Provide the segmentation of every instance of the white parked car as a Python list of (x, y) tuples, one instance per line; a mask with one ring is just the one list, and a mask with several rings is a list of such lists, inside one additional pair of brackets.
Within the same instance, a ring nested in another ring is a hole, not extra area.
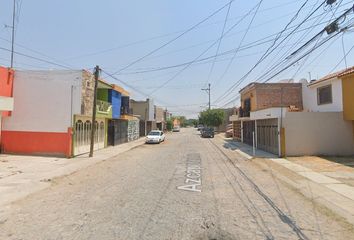
[(144, 142), (149, 143), (159, 143), (164, 141), (165, 139), (165, 135), (162, 131), (158, 130), (152, 130), (146, 137), (146, 141)]
[(180, 132), (180, 126), (174, 126), (172, 130), (174, 132)]

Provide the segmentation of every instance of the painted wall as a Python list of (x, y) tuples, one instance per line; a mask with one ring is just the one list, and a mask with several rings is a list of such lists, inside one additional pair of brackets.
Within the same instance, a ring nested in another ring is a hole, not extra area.
[(109, 96), (109, 92), (108, 94), (109, 90), (107, 89), (97, 89), (97, 99), (100, 100), (108, 102), (111, 102)]
[(2, 115), (1, 113), (0, 115), (7, 117), (5, 116), (10, 116), (10, 111), (14, 110), (13, 109), (14, 103), (14, 99), (11, 97), (6, 97), (0, 96), (0, 111), (2, 111)]
[(81, 110), (81, 85), (82, 71), (68, 71), (16, 71), (13, 94), (14, 98), (14, 109), (11, 118), (7, 118), (3, 119), (3, 131), (10, 131), (43, 132), (51, 132), (66, 133), (68, 128), (72, 126), (72, 114), (80, 114)]
[(121, 116), (121, 93), (118, 92), (113, 90), (109, 90), (108, 93), (108, 97), (110, 100), (112, 104), (112, 118), (114, 118), (119, 119)]
[[(8, 98), (13, 96), (13, 88), (14, 72), (12, 69), (6, 68), (0, 66), (0, 97), (7, 97), (7, 99), (3, 98), (3, 103), (4, 105), (6, 100), (6, 109), (0, 102), (0, 110), (5, 110), (9, 109), (8, 104), (10, 100)], [(10, 111), (2, 111), (1, 115), (5, 117), (5, 116), (9, 116), (11, 115)], [(12, 110), (12, 105), (10, 109)]]
[[(343, 111), (342, 88), (342, 83), (340, 79), (336, 78), (332, 79), (330, 79), (326, 81), (320, 82), (316, 84), (308, 86), (307, 82), (303, 82), (302, 92), (303, 96), (303, 99), (304, 111), (315, 112), (339, 112)], [(328, 104), (326, 104), (318, 105), (317, 98), (317, 89), (320, 87), (328, 85), (329, 84), (333, 85), (332, 86), (332, 103)]]
[(2, 131), (2, 150), (6, 153), (26, 154), (35, 155), (46, 155), (62, 157), (71, 157), (72, 149), (72, 129), (68, 127), (67, 132), (36, 132), (14, 131)]
[(255, 111), (250, 113), (250, 118), (251, 120), (266, 119), (278, 118), (282, 116), (284, 117), (287, 111), (288, 111), (287, 108), (283, 108), (277, 107), (279, 108), (271, 108)]
[(341, 156), (354, 154), (354, 149), (353, 126), (352, 122), (343, 120), (343, 112), (288, 112), (283, 120), (283, 125), (285, 129), (286, 153), (287, 156), (307, 155), (336, 155)]
[(152, 99), (148, 99), (145, 101), (137, 101), (131, 100), (131, 106), (134, 115), (140, 115), (140, 116), (142, 120), (151, 121), (155, 121), (155, 117), (154, 114), (155, 114), (153, 101)]
[(343, 107), (344, 119), (347, 120), (354, 120), (354, 74), (352, 74), (342, 78), (343, 94)]
[(156, 122), (163, 122), (164, 120), (164, 112), (163, 108), (155, 106), (154, 106), (155, 108)]

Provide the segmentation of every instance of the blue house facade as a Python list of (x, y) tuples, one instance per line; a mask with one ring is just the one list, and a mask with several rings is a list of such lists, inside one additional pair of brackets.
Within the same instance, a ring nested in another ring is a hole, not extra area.
[(122, 93), (119, 92), (113, 89), (110, 89), (108, 92), (108, 97), (112, 105), (112, 118), (115, 119), (119, 119), (121, 116), (121, 109), (122, 97)]

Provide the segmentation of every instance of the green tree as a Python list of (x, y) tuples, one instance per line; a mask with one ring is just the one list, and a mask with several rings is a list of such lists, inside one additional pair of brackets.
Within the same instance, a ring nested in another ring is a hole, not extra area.
[(209, 109), (211, 110), (206, 110), (200, 113), (199, 118), (199, 122), (204, 125), (212, 127), (217, 127), (221, 125), (223, 121), (224, 117), (224, 111), (220, 109)]
[(186, 125), (186, 117), (184, 116), (174, 116), (171, 118), (173, 122), (174, 119), (178, 119), (180, 123), (180, 127), (185, 127)]
[(166, 121), (166, 127), (168, 131), (171, 131), (173, 126), (173, 123), (171, 119), (170, 119)]

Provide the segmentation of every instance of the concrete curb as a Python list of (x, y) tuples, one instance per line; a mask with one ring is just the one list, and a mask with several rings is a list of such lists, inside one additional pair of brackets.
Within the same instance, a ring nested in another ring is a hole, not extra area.
[[(326, 207), (338, 215), (346, 219), (350, 224), (354, 225), (354, 187), (345, 184), (333, 178), (331, 178), (295, 163), (283, 158), (261, 158), (265, 161), (264, 166), (269, 167), (266, 162), (269, 161), (282, 167), (301, 177), (302, 180), (294, 180), (280, 173), (279, 171), (272, 169), (273, 173), (280, 179), (296, 189), (301, 193), (312, 201)], [(254, 157), (238, 149), (235, 151), (248, 160), (254, 159)]]

